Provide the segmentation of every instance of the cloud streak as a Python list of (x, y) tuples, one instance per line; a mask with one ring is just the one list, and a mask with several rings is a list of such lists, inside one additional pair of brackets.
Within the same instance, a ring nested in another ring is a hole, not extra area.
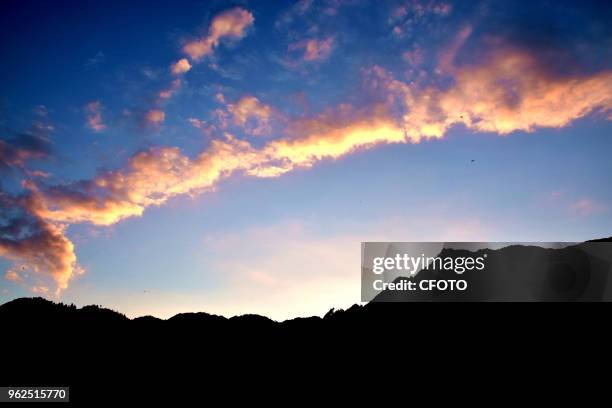
[(252, 146), (249, 142), (227, 135), (224, 140), (214, 139), (208, 148), (192, 159), (183, 154), (178, 148), (168, 147), (152, 148), (134, 155), (123, 170), (101, 172), (95, 178), (57, 186), (40, 186), (30, 182), (26, 184), (28, 193), (24, 201), (26, 210), (42, 219), (58, 223), (76, 223), (87, 222), (97, 225), (111, 225), (127, 218), (142, 215), (147, 207), (162, 204), (174, 196), (185, 194), (197, 194), (214, 189), (220, 181), (237, 172), (259, 177), (275, 177), (297, 168), (307, 168), (324, 159), (335, 159), (362, 148), (369, 148), (382, 143), (400, 143), (405, 141), (403, 130), (382, 115), (378, 117), (355, 118), (350, 122), (336, 124), (328, 123), (328, 116), (310, 119), (310, 126), (318, 131), (304, 136), (283, 138), (271, 141), (259, 149)]
[(218, 46), (221, 40), (226, 38), (231, 39), (241, 39), (246, 35), (246, 31), (254, 22), (254, 16), (248, 11), (237, 6), (214, 17), (209, 28), (208, 35), (202, 38), (192, 41), (187, 42), (183, 47), (183, 52), (195, 61), (199, 61), (204, 57), (213, 53), (214, 49)]

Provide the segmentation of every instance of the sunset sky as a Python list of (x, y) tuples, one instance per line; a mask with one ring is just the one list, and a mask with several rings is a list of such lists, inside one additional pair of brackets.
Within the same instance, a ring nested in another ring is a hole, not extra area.
[(277, 319), (317, 314), (359, 302), (360, 241), (574, 241), (612, 236), (612, 9), (606, 1), (371, 1), (360, 0), (282, 1), (8, 1), (0, 7), (0, 302), (35, 295), (77, 305), (100, 304), (133, 316), (150, 314), (165, 318), (179, 312), (202, 311), (226, 315), (258, 313)]

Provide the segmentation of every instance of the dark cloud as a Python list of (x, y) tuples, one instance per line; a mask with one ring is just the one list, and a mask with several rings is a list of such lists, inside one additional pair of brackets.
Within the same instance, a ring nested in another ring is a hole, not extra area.
[(16, 168), (22, 168), (25, 162), (30, 159), (38, 159), (48, 157), (51, 152), (51, 147), (49, 139), (44, 136), (39, 134), (21, 133), (14, 133), (5, 139), (0, 136), (0, 171), (15, 167)]
[(505, 2), (490, 1), (481, 3), (476, 10), (468, 11), (464, 9), (464, 15), (470, 14), (474, 29), (471, 39), (466, 44), (466, 52), (457, 56), (459, 63), (472, 61), (475, 55), (480, 54), (485, 57), (488, 50), (502, 47), (511, 47), (538, 57), (542, 69), (560, 76), (571, 76), (591, 74), (612, 68), (612, 8), (609, 1), (571, 1), (567, 0), (555, 1), (530, 1), (510, 0)]
[(15, 262), (13, 267), (7, 271), (6, 278), (15, 281), (23, 282), (27, 275), (33, 274), (32, 285), (32, 290), (41, 293), (47, 293), (51, 282), (56, 287), (58, 292), (66, 287), (74, 272), (81, 271), (77, 267), (73, 244), (64, 234), (64, 227), (46, 221), (34, 215), (26, 209), (24, 196), (11, 196), (0, 189), (0, 255)]

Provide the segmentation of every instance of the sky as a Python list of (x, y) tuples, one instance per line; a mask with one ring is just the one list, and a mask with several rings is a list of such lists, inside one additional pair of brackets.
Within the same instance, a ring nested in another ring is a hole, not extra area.
[(66, 1), (44, 2), (8, 0), (0, 16), (0, 303), (24, 296), (39, 296), (76, 305), (99, 304), (132, 316), (153, 315), (166, 318), (180, 312), (203, 311), (228, 316), (255, 312), (278, 320), (320, 314), (360, 302), (360, 241), (575, 241), (612, 236), (612, 138), (612, 11), (605, 1), (469, 1), (403, 0), (382, 2), (359, 0), (243, 1)]

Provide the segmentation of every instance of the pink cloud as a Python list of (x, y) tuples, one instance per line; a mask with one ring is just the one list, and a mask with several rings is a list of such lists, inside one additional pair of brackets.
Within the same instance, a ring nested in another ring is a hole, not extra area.
[(272, 108), (255, 97), (250, 95), (246, 95), (239, 99), (236, 103), (228, 105), (228, 111), (231, 113), (234, 123), (239, 126), (243, 127), (246, 132), (257, 136), (269, 134), (271, 130), (269, 124), (272, 113)]
[(407, 51), (402, 54), (402, 56), (403, 60), (410, 64), (412, 67), (416, 67), (421, 65), (423, 62), (423, 58), (424, 58), (422, 49), (418, 47), (416, 47), (412, 50)]
[(188, 121), (192, 126), (200, 130), (204, 135), (208, 136), (212, 136), (215, 131), (218, 130), (216, 126), (203, 120), (196, 118), (189, 118)]
[(185, 58), (183, 58), (171, 65), (171, 72), (175, 75), (180, 75), (185, 73), (189, 71), (192, 67), (188, 60)]
[(202, 38), (186, 43), (183, 47), (183, 52), (189, 56), (192, 60), (196, 61), (212, 53), (215, 47), (217, 47), (221, 39), (225, 38), (242, 39), (246, 34), (246, 29), (254, 24), (254, 16), (248, 11), (242, 8), (237, 7), (217, 15), (213, 20), (210, 26), (208, 35)]
[(586, 217), (604, 212), (607, 208), (605, 204), (588, 197), (584, 197), (579, 199), (570, 205), (570, 210), (575, 214), (581, 216)]
[(145, 116), (145, 120), (149, 123), (155, 125), (163, 123), (165, 119), (165, 115), (164, 111), (156, 109), (155, 109), (148, 111)]
[(303, 50), (303, 59), (308, 62), (324, 60), (328, 58), (332, 51), (334, 43), (334, 39), (331, 37), (323, 39), (310, 39), (291, 44), (289, 46), (289, 51)]
[(103, 121), (102, 114), (102, 106), (100, 101), (93, 101), (88, 103), (86, 107), (87, 115), (87, 126), (95, 132), (101, 132), (105, 130), (106, 126)]
[(190, 124), (196, 128), (201, 129), (202, 129), (206, 122), (202, 120), (195, 118), (189, 118), (188, 120)]
[(158, 95), (159, 99), (163, 100), (170, 99), (180, 88), (182, 84), (182, 82), (180, 78), (176, 78), (176, 79), (172, 81), (171, 85), (167, 88), (160, 91)]

